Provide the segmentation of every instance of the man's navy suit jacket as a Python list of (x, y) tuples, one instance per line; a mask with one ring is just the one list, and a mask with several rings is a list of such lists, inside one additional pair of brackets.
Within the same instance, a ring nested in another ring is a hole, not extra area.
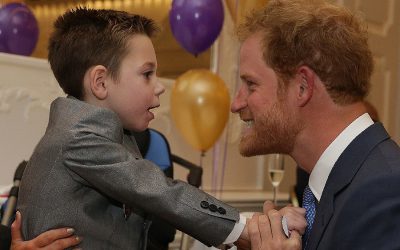
[(317, 209), (316, 215), (308, 244), (306, 249), (333, 249), (337, 250), (346, 249), (352, 250), (365, 249), (375, 250), (380, 249), (400, 249), (400, 148), (389, 136), (381, 123), (375, 123), (357, 136), (345, 150), (335, 164), (329, 176)]

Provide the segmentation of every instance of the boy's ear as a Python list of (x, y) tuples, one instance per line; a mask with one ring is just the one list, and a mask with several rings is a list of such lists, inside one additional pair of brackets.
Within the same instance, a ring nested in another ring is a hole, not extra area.
[(296, 80), (297, 100), (298, 106), (305, 106), (310, 100), (313, 94), (314, 88), (315, 72), (306, 66), (301, 66), (298, 70)]
[(101, 65), (97, 65), (92, 68), (91, 69), (89, 73), (89, 83), (90, 89), (93, 95), (98, 99), (102, 100), (106, 98), (108, 93), (107, 90), (106, 80), (107, 76), (107, 68)]

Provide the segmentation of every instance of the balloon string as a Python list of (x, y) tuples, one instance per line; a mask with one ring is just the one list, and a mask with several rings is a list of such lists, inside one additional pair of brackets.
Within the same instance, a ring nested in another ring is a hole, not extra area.
[(227, 153), (228, 142), (229, 136), (230, 127), (230, 123), (228, 122), (226, 129), (224, 145), (223, 152), (223, 157), (221, 173), (220, 181), (220, 185), (219, 190), (221, 190), (222, 191), (224, 183), (224, 177), (226, 165)]
[(218, 142), (214, 145), (213, 150), (213, 166), (212, 183), (212, 191), (215, 195), (217, 190), (218, 184), (218, 164), (220, 149), (220, 143)]
[(218, 74), (219, 68), (219, 41), (221, 38), (220, 36), (214, 43), (211, 48), (211, 52), (210, 67), (210, 71), (216, 74)]
[(239, 21), (239, 17), (238, 13), (239, 1), (241, 0), (236, 0), (235, 3), (235, 11), (234, 15), (235, 13), (235, 19), (237, 24)]
[[(212, 168), (211, 187), (211, 191), (214, 195), (215, 197), (218, 185), (218, 173), (219, 151), (219, 141), (218, 141), (214, 144), (213, 149), (213, 157)], [(220, 48), (219, 43), (220, 45), (220, 39), (223, 39), (222, 38), (221, 34), (215, 41), (211, 48), (210, 69), (210, 71), (216, 74), (218, 74), (219, 70), (219, 58)]]
[(205, 155), (205, 152), (203, 151), (201, 151), (200, 156), (199, 165), (202, 169), (203, 165), (203, 159)]
[[(227, 159), (229, 135), (230, 135), (231, 121), (228, 120), (228, 122), (226, 128), (225, 138), (224, 145), (223, 153), (224, 153), (223, 157), (221, 173), (220, 185), (219, 189), (222, 191), (224, 183), (224, 179), (226, 164)], [(233, 90), (233, 95), (236, 95), (236, 93), (238, 89), (240, 81), (239, 71), (237, 68), (236, 73), (235, 82)], [(240, 0), (236, 0), (235, 3), (235, 14), (238, 22), (238, 8)], [(239, 53), (237, 53), (237, 57), (236, 60), (237, 64), (235, 65), (239, 65)]]

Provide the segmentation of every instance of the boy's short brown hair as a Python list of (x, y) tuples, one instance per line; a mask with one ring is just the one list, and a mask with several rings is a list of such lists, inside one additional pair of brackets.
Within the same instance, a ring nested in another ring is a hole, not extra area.
[(130, 14), (126, 12), (113, 10), (99, 10), (79, 7), (68, 11), (58, 18), (54, 24), (54, 31), (49, 40), (49, 44), (48, 48), (49, 52), (48, 59), (52, 70), (59, 84), (66, 94), (82, 99), (84, 95), (83, 90), (83, 79), (86, 72), (90, 67), (97, 65), (103, 65), (108, 69), (112, 77), (116, 80), (121, 61), (127, 53), (127, 43), (132, 36), (136, 34), (143, 34), (150, 37), (159, 29), (153, 20), (140, 15)]

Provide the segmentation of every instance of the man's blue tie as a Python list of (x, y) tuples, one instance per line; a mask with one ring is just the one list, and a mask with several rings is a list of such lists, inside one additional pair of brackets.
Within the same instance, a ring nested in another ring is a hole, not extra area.
[(315, 206), (316, 199), (308, 185), (307, 185), (305, 189), (304, 188), (303, 199), (303, 206), (306, 210), (306, 216), (307, 226), (304, 234), (302, 239), (303, 243), (303, 249), (307, 249), (306, 248), (311, 231), (316, 211), (316, 204)]

